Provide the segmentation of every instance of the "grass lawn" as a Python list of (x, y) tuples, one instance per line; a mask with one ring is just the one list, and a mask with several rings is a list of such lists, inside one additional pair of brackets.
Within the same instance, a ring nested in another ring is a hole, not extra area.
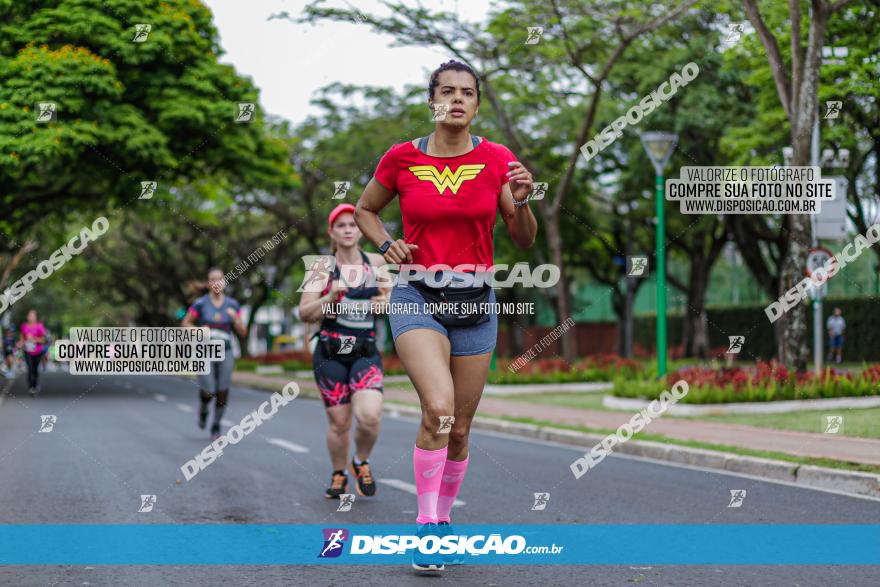
[[(844, 416), (843, 435), (870, 438), (880, 438), (880, 407), (867, 409), (838, 409), (823, 411), (807, 411), (776, 414), (753, 414), (688, 417), (690, 419), (748, 425), (778, 429), (822, 433), (825, 415), (840, 415)], [(492, 396), (547, 405), (557, 405), (585, 409), (610, 411), (602, 405), (602, 394), (592, 393), (549, 393), (547, 394), (530, 394), (503, 396)]]
[(781, 429), (809, 432), (824, 432), (824, 415), (843, 415), (843, 435), (870, 438), (880, 438), (880, 408), (870, 408), (868, 409), (830, 409), (826, 411), (816, 411), (794, 412), (775, 414), (754, 414), (711, 416), (702, 416), (694, 419)]
[(602, 404), (603, 393), (595, 393), (567, 392), (569, 393), (547, 393), (525, 394), (497, 395), (491, 396), (484, 394), (484, 397), (489, 397), (507, 399), (527, 402), (545, 405), (555, 405), (585, 409), (609, 411)]

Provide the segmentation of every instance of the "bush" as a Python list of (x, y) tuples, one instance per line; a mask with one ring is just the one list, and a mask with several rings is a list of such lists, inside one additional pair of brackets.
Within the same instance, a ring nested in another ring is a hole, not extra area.
[(615, 355), (603, 354), (581, 358), (571, 365), (561, 358), (532, 360), (515, 371), (510, 370), (511, 360), (496, 359), (496, 371), (489, 374), (489, 383), (503, 384), (552, 383), (610, 381), (617, 375), (635, 376), (643, 370), (641, 364), (634, 360), (621, 358)]
[(613, 395), (621, 397), (636, 397), (650, 400), (658, 399), (662, 391), (671, 387), (676, 381), (683, 379), (688, 383), (689, 392), (680, 402), (694, 404), (751, 402), (868, 396), (880, 394), (880, 365), (871, 365), (858, 374), (837, 372), (833, 369), (826, 369), (821, 376), (811, 372), (799, 374), (773, 362), (759, 362), (752, 368), (739, 367), (716, 369), (696, 367), (681, 369), (669, 375), (665, 383), (658, 381), (635, 380), (619, 377), (614, 380)]
[(283, 364), (287, 362), (292, 362), (306, 365), (309, 370), (311, 367), (311, 353), (302, 350), (296, 351), (288, 351), (272, 352), (253, 357), (252, 359), (262, 364)]
[(251, 358), (243, 358), (236, 361), (235, 369), (241, 371), (256, 371), (257, 367), (269, 365), (280, 365), (284, 371), (312, 370), (311, 360), (307, 362), (294, 360), (278, 361), (267, 362), (259, 359)]
[[(502, 358), (496, 359), (496, 371), (490, 372), (488, 382), (494, 384), (516, 384), (611, 381), (615, 376), (622, 375), (629, 377), (635, 377), (645, 372), (645, 368), (637, 361), (608, 354), (603, 354), (581, 358), (571, 365), (561, 358), (532, 360), (516, 371), (509, 370), (511, 360)], [(312, 370), (311, 358), (302, 351), (287, 351), (240, 359), (236, 364), (237, 369), (243, 371), (254, 371), (259, 365), (281, 365), (285, 371)], [(405, 375), (406, 372), (398, 355), (383, 355), (383, 370), (386, 375)]]
[[(278, 353), (271, 353), (254, 357), (239, 359), (236, 363), (236, 369), (242, 371), (255, 371), (258, 366), (271, 365), (280, 365), (285, 372), (302, 371), (311, 371), (313, 367), (311, 356), (302, 351), (287, 351)], [(383, 356), (384, 374), (389, 375), (406, 374), (397, 355)]]
[[(711, 307), (707, 309), (709, 341), (713, 356), (718, 356), (716, 349), (728, 349), (728, 335), (745, 335), (746, 343), (742, 353), (743, 357), (770, 359), (776, 354), (774, 327), (763, 312), (766, 304), (734, 307)], [(880, 314), (876, 298), (832, 298), (823, 299), (823, 326), (834, 307), (840, 307), (847, 324), (844, 359), (848, 361), (880, 361)], [(635, 318), (634, 343), (645, 352), (653, 353), (656, 340), (654, 314)], [(682, 339), (683, 315), (670, 314), (667, 318), (668, 326), (668, 338), (671, 354)], [(808, 307), (808, 341), (812, 342), (812, 312)], [(809, 305), (809, 300), (800, 303)]]

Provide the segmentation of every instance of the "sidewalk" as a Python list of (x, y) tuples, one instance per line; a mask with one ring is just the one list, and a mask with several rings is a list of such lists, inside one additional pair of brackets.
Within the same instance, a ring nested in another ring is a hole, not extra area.
[[(804, 457), (822, 458), (863, 464), (880, 465), (880, 440), (754, 427), (744, 425), (695, 421), (664, 416), (651, 422), (644, 430), (648, 433), (677, 439), (781, 453)], [(478, 409), (478, 415), (521, 417), (595, 429), (616, 429), (631, 418), (635, 412), (609, 412), (539, 404), (507, 399), (488, 397), (484, 395)], [(235, 383), (243, 385), (274, 386), (280, 390), (289, 380), (282, 377), (236, 372), (233, 378)], [(386, 399), (418, 405), (418, 399), (414, 391), (390, 388), (384, 391)], [(317, 391), (313, 380), (295, 378), (302, 391)]]

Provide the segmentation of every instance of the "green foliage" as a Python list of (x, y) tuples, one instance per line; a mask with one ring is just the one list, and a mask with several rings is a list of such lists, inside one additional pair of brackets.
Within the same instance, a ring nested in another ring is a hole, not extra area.
[(880, 395), (880, 388), (877, 384), (880, 371), (877, 365), (868, 367), (857, 374), (848, 373), (839, 374), (830, 369), (818, 376), (811, 373), (799, 374), (776, 364), (758, 363), (757, 367), (721, 369), (690, 368), (674, 373), (664, 380), (635, 379), (619, 377), (614, 380), (612, 394), (616, 396), (656, 400), (672, 381), (680, 378), (688, 382), (689, 392), (679, 401), (688, 404), (705, 404), (819, 399), (843, 397), (860, 397)]
[[(312, 364), (305, 361), (290, 360), (277, 363), (273, 363), (273, 365), (280, 365), (284, 372), (291, 373), (297, 371), (312, 371)], [(265, 361), (255, 359), (241, 358), (236, 361), (235, 369), (241, 371), (255, 372), (257, 367), (268, 365)]]
[(610, 381), (616, 376), (622, 375), (635, 377), (642, 372), (644, 366), (633, 360), (623, 359), (614, 355), (593, 355), (577, 360), (573, 365), (560, 358), (533, 359), (513, 370), (509, 368), (516, 360), (498, 359), (496, 370), (489, 373), (489, 382), (495, 384), (519, 384)]
[[(163, 191), (180, 182), (202, 180), (211, 176), (235, 182), (237, 188), (292, 186), (293, 179), (283, 144), (266, 137), (261, 114), (250, 124), (235, 124), (238, 102), (258, 103), (258, 91), (249, 80), (217, 61), (221, 50), (209, 10), (199, 1), (168, 3), (157, 0), (46, 0), (24, 3), (0, 2), (0, 134), (0, 202), (4, 208), (0, 230), (19, 235), (37, 220), (51, 215), (65, 216), (78, 209), (106, 213), (108, 206), (147, 206), (138, 199), (141, 181), (158, 181)], [(57, 106), (57, 121), (38, 124), (34, 111), (35, 103), (54, 102)], [(145, 42), (133, 42), (136, 24), (149, 24), (152, 28)]]
[(612, 377), (608, 369), (591, 368), (566, 371), (558, 371), (547, 373), (529, 373), (521, 374), (503, 370), (490, 372), (487, 383), (494, 384), (528, 384), (551, 383), (584, 382), (600, 382), (607, 381)]
[[(799, 384), (792, 380), (781, 383), (762, 383), (758, 385), (748, 385), (741, 389), (731, 387), (699, 386), (691, 386), (690, 391), (680, 402), (690, 404), (705, 404), (818, 399), (844, 397), (860, 397), (880, 395), (880, 389), (875, 382), (865, 379), (850, 380), (841, 378), (826, 382), (812, 381), (806, 384)], [(661, 392), (669, 387), (653, 381), (638, 381), (618, 379), (614, 383), (612, 394), (619, 397), (640, 398), (652, 400), (659, 398)]]
[[(742, 352), (743, 358), (755, 359), (760, 358), (768, 359), (775, 354), (774, 328), (764, 313), (765, 305), (745, 305), (743, 306), (711, 307), (707, 310), (709, 327), (710, 348), (728, 347), (728, 336), (742, 335), (747, 338)], [(880, 361), (880, 315), (877, 311), (877, 299), (870, 297), (846, 298), (829, 297), (823, 300), (823, 336), (825, 336), (824, 324), (834, 307), (840, 307), (847, 324), (844, 351), (844, 359), (848, 361)], [(635, 321), (635, 343), (647, 349), (653, 349), (656, 340), (655, 315), (638, 316)], [(680, 314), (666, 317), (669, 341), (681, 340), (682, 318)], [(808, 340), (812, 342), (812, 313), (808, 322)], [(827, 339), (824, 347), (827, 353)]]

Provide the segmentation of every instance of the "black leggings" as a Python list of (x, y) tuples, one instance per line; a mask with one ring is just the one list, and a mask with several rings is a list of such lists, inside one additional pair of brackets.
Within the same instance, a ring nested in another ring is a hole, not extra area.
[(34, 388), (38, 386), (39, 369), (40, 363), (44, 353), (33, 355), (26, 353), (24, 355), (28, 372), (28, 382), (29, 388)]

